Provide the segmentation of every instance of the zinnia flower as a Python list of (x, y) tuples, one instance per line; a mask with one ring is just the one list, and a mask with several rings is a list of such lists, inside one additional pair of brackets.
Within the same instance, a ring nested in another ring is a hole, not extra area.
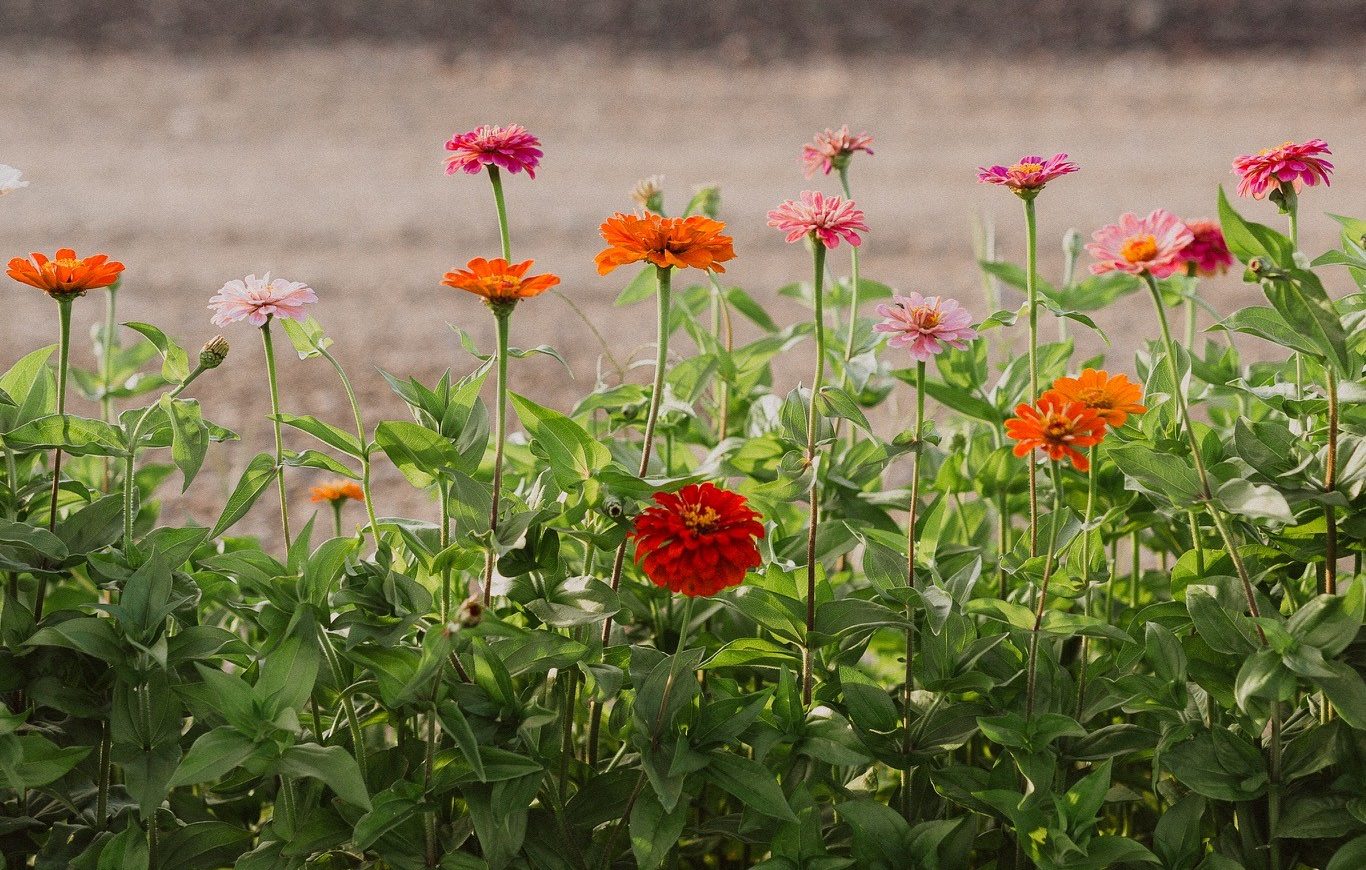
[(1006, 435), (1018, 442), (1012, 450), (1016, 456), (1023, 457), (1035, 449), (1042, 449), (1053, 462), (1067, 457), (1078, 470), (1087, 471), (1090, 462), (1077, 448), (1089, 447), (1099, 443), (1105, 434), (1105, 421), (1093, 410), (1078, 402), (1062, 402), (1056, 397), (1047, 393), (1037, 401), (1037, 407), (1022, 403), (1015, 409), (1016, 416), (1005, 423)]
[(1261, 199), (1280, 188), (1281, 184), (1290, 184), (1296, 192), (1307, 186), (1315, 186), (1320, 182), (1329, 186), (1333, 164), (1320, 156), (1332, 153), (1324, 140), (1316, 138), (1300, 144), (1288, 141), (1276, 147), (1263, 149), (1256, 154), (1240, 156), (1233, 161), (1233, 173), (1239, 176), (1237, 191), (1239, 196)]
[(1105, 226), (1093, 233), (1093, 241), (1085, 247), (1098, 261), (1090, 266), (1093, 274), (1117, 271), (1140, 275), (1146, 272), (1156, 278), (1168, 277), (1184, 265), (1182, 253), (1195, 238), (1184, 222), (1168, 211), (1159, 208), (1142, 219), (1129, 212), (1123, 215), (1118, 223)]
[(0, 196), (10, 193), (18, 189), (28, 186), (28, 182), (22, 179), (22, 174), (19, 169), (5, 164), (0, 164)]
[(327, 483), (314, 486), (310, 489), (311, 502), (316, 503), (328, 502), (335, 505), (347, 500), (364, 501), (364, 493), (360, 485), (353, 481), (338, 479)]
[(1057, 407), (1076, 402), (1092, 410), (1107, 424), (1112, 427), (1123, 426), (1130, 414), (1138, 415), (1146, 412), (1147, 408), (1140, 403), (1142, 393), (1139, 385), (1128, 380), (1125, 374), (1111, 376), (1106, 371), (1087, 368), (1077, 378), (1061, 377), (1054, 381), (1052, 390), (1045, 393), (1045, 397), (1051, 398)]
[(600, 226), (600, 234), (608, 246), (596, 256), (595, 261), (599, 275), (605, 275), (622, 265), (644, 261), (661, 268), (694, 268), (719, 272), (726, 271), (720, 264), (735, 257), (732, 237), (723, 234), (725, 223), (699, 215), (682, 218), (667, 218), (651, 212), (641, 216), (616, 213)]
[(742, 583), (747, 572), (762, 563), (756, 540), (766, 535), (758, 513), (749, 508), (743, 496), (708, 483), (687, 485), (675, 493), (657, 492), (654, 496), (655, 504), (636, 517), (631, 537), (636, 541), (636, 561), (655, 584), (689, 596), (710, 595)]
[(62, 300), (84, 295), (88, 290), (107, 287), (115, 283), (125, 267), (122, 263), (109, 260), (107, 255), (99, 254), (79, 259), (72, 248), (58, 249), (52, 260), (38, 251), (30, 254), (31, 259), (16, 258), (9, 260), (7, 274), (15, 280), (44, 291), (52, 298)]
[(857, 248), (861, 243), (860, 232), (867, 232), (870, 228), (864, 223), (865, 215), (852, 201), (846, 201), (838, 196), (826, 196), (819, 192), (807, 190), (800, 193), (800, 201), (788, 200), (768, 213), (768, 225), (786, 233), (786, 241), (791, 244), (812, 233), (827, 248), (836, 248), (841, 238)]
[(971, 315), (955, 300), (939, 296), (925, 297), (915, 291), (906, 296), (894, 295), (891, 304), (879, 304), (875, 310), (885, 321), (874, 326), (874, 331), (892, 334), (887, 343), (893, 347), (904, 347), (917, 362), (927, 362), (949, 347), (963, 349), (977, 334), (971, 323)]
[(281, 278), (272, 278), (268, 272), (261, 278), (253, 274), (227, 282), (210, 300), (209, 308), (215, 312), (210, 322), (217, 327), (244, 320), (257, 327), (263, 326), (273, 315), (300, 321), (305, 320), (304, 305), (319, 301), (315, 291), (302, 282), (294, 282)]
[(1035, 155), (1025, 156), (1011, 166), (995, 165), (988, 167), (979, 167), (978, 182), (1004, 186), (1019, 196), (1032, 197), (1054, 179), (1078, 171), (1078, 165), (1069, 161), (1067, 153), (1060, 153), (1048, 158)]
[(446, 286), (465, 290), (483, 297), (491, 304), (513, 304), (520, 300), (537, 296), (560, 283), (559, 277), (552, 274), (525, 276), (535, 261), (527, 260), (515, 265), (502, 258), (487, 260), (483, 258), (474, 258), (468, 262), (465, 270), (447, 272), (441, 283)]
[(653, 175), (637, 181), (631, 192), (631, 198), (643, 210), (659, 213), (662, 213), (664, 176), (660, 175)]
[(454, 153), (446, 159), (446, 174), (452, 175), (460, 171), (470, 174), (478, 174), (485, 165), (497, 165), (515, 174), (523, 170), (534, 180), (536, 169), (543, 154), (540, 141), (519, 124), (503, 127), (484, 125), (468, 132), (457, 134), (446, 143), (445, 149)]
[(1228, 248), (1228, 242), (1224, 241), (1224, 232), (1213, 220), (1186, 221), (1186, 227), (1191, 233), (1190, 244), (1181, 250), (1180, 260), (1202, 278), (1207, 278), (1224, 274), (1233, 263), (1233, 255)]
[(816, 134), (813, 141), (803, 146), (801, 158), (805, 168), (805, 176), (810, 179), (818, 170), (827, 175), (834, 169), (846, 166), (851, 156), (858, 151), (867, 152), (870, 156), (874, 153), (871, 148), (873, 137), (867, 133), (851, 134), (848, 126), (844, 125), (837, 131), (828, 129)]

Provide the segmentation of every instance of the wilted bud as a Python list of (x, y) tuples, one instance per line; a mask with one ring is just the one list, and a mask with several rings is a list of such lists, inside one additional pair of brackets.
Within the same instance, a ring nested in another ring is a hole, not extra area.
[(660, 175), (653, 175), (637, 182), (631, 193), (632, 198), (642, 209), (662, 215), (663, 199), (663, 185), (664, 177)]
[(481, 622), (483, 613), (483, 605), (477, 596), (471, 596), (462, 603), (457, 614), (457, 621), (462, 628), (471, 628), (476, 626)]
[(716, 219), (719, 213), (720, 203), (720, 186), (713, 184), (699, 186), (695, 191), (693, 202), (695, 206), (695, 211), (700, 213), (711, 219)]
[(221, 335), (217, 335), (205, 344), (199, 353), (199, 365), (204, 369), (214, 369), (223, 363), (229, 354), (229, 342)]

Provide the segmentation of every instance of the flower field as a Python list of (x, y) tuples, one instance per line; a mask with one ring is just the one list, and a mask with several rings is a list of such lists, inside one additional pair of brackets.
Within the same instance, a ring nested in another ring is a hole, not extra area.
[[(50, 314), (0, 382), (0, 568), (4, 573), (0, 837), (9, 867), (138, 868), (982, 868), (1360, 869), (1366, 865), (1366, 590), (1360, 564), (1366, 530), (1366, 419), (1363, 408), (1366, 221), (1314, 208), (1338, 168), (1319, 138), (1228, 155), (1232, 171), (1202, 216), (1134, 212), (1065, 240), (1061, 272), (1040, 264), (1039, 213), (1066, 211), (1079, 163), (1058, 152), (977, 168), (975, 181), (1017, 207), (1025, 261), (979, 257), (983, 280), (1018, 291), (1025, 304), (994, 309), (863, 273), (860, 256), (883, 232), (858, 205), (860, 170), (887, 146), (845, 126), (793, 145), (792, 195), (761, 215), (732, 211), (712, 185), (677, 203), (659, 178), (643, 179), (580, 257), (620, 285), (620, 316), (653, 319), (655, 335), (639, 378), (606, 374), (547, 405), (522, 394), (518, 369), (560, 351), (519, 326), (527, 309), (572, 292), (510, 228), (508, 187), (527, 203), (553, 147), (514, 123), (457, 132), (445, 145), (445, 171), (469, 218), (497, 227), (497, 249), (468, 252), (430, 283), (459, 321), (491, 320), (492, 346), (460, 333), (466, 354), (436, 381), (383, 372), (407, 415), (376, 420), (328, 338), (327, 290), (271, 273), (231, 276), (202, 294), (206, 324), (222, 330), (196, 350), (151, 322), (118, 322), (119, 254), (63, 248), (9, 259), (10, 292), (47, 295)], [(213, 422), (212, 383), (227, 366), (255, 369), (272, 413), (258, 424), (274, 443), (229, 482), (211, 526), (166, 521), (160, 500), (214, 473), (207, 459), (239, 435)], [(731, 225), (765, 221), (791, 257), (783, 287), (735, 287), (726, 271), (745, 258)], [(326, 376), (347, 426), (299, 413), (277, 358), (291, 352)], [(1138, 354), (1082, 357), (1071, 335), (1104, 336), (1092, 315), (1135, 298), (1150, 312), (1125, 324)], [(1204, 279), (1239, 274), (1264, 303), (1222, 312), (1201, 292)], [(389, 514), (374, 479), (391, 468), (421, 497), (417, 516)], [(1303, 250), (1300, 225), (1331, 222), (1337, 247)], [(26, 196), (23, 172), (0, 165), (0, 193)], [(94, 306), (92, 340), (83, 342), (72, 320)], [(771, 313), (779, 298), (808, 312), (793, 323)], [(780, 389), (796, 359), (812, 366), (795, 389)], [(312, 515), (290, 503), (289, 486), (310, 488)], [(74, 413), (77, 391), (99, 414)], [(249, 513), (269, 534), (243, 532)]]

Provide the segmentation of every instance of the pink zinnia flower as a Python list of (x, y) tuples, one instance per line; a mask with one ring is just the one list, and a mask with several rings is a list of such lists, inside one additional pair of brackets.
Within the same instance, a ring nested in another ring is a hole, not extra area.
[(846, 165), (850, 157), (859, 150), (873, 155), (871, 147), (873, 137), (867, 133), (851, 134), (848, 126), (844, 125), (837, 131), (828, 128), (822, 132), (816, 134), (813, 141), (803, 146), (801, 158), (805, 168), (805, 174), (808, 179), (818, 171), (828, 175), (834, 169)]
[(1307, 186), (1315, 186), (1321, 181), (1325, 186), (1329, 185), (1333, 164), (1319, 156), (1332, 153), (1324, 140), (1316, 138), (1300, 144), (1288, 141), (1277, 147), (1264, 149), (1253, 155), (1243, 155), (1233, 161), (1233, 171), (1239, 178), (1237, 192), (1239, 196), (1261, 199), (1280, 188), (1281, 184), (1290, 184), (1296, 192)]
[(893, 347), (904, 347), (917, 362), (927, 362), (948, 348), (964, 349), (969, 341), (977, 337), (977, 331), (972, 327), (970, 313), (954, 299), (937, 296), (925, 297), (918, 293), (912, 292), (907, 296), (895, 295), (891, 304), (879, 304), (875, 311), (885, 320), (874, 327), (875, 331), (892, 334), (887, 343)]
[(1234, 261), (1219, 225), (1213, 221), (1201, 219), (1186, 222), (1186, 226), (1193, 238), (1180, 253), (1179, 258), (1188, 268), (1193, 267), (1196, 275), (1203, 277), (1209, 277), (1225, 273)]
[(864, 223), (865, 215), (852, 201), (846, 201), (838, 196), (826, 196), (819, 192), (807, 190), (800, 193), (800, 201), (788, 200), (768, 213), (768, 225), (786, 233), (786, 242), (793, 243), (812, 233), (828, 248), (836, 248), (841, 238), (857, 248), (861, 243), (860, 232), (867, 232), (870, 228)]
[(304, 305), (318, 301), (315, 291), (302, 282), (294, 282), (272, 277), (267, 273), (259, 278), (254, 274), (227, 282), (210, 300), (209, 308), (215, 312), (210, 322), (217, 327), (244, 320), (257, 327), (262, 327), (272, 315), (301, 321), (305, 319)]
[(1051, 181), (1064, 175), (1078, 171), (1078, 165), (1069, 161), (1067, 153), (1060, 153), (1048, 158), (1035, 155), (1025, 156), (1011, 166), (998, 165), (979, 167), (978, 182), (1004, 186), (1019, 196), (1033, 196)]
[(1086, 249), (1098, 261), (1090, 266), (1093, 274), (1100, 274), (1116, 271), (1137, 275), (1147, 273), (1156, 278), (1168, 277), (1183, 266), (1182, 254), (1195, 237), (1186, 224), (1169, 211), (1159, 209), (1142, 218), (1130, 213), (1124, 214), (1116, 224), (1107, 225), (1093, 233), (1093, 243), (1087, 244)]
[(446, 174), (452, 175), (461, 170), (468, 174), (478, 174), (485, 165), (496, 165), (516, 174), (524, 169), (533, 180), (542, 154), (540, 140), (520, 125), (513, 124), (505, 127), (484, 125), (465, 133), (456, 134), (445, 145), (446, 150), (454, 152), (446, 161)]

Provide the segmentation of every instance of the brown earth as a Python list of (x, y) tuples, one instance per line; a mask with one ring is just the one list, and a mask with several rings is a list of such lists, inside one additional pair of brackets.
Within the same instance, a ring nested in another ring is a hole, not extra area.
[[(789, 321), (801, 312), (773, 296), (773, 288), (806, 275), (806, 256), (763, 225), (766, 209), (810, 185), (834, 189), (833, 178), (804, 182), (795, 155), (814, 129), (846, 122), (876, 134), (876, 157), (856, 160), (853, 189), (873, 228), (866, 248), (864, 274), (902, 288), (952, 293), (979, 311), (986, 308), (972, 253), (973, 223), (994, 222), (1003, 256), (1020, 257), (1020, 209), (1012, 196), (974, 184), (974, 167), (1035, 151), (1068, 150), (1084, 171), (1052, 186), (1039, 202), (1045, 275), (1058, 276), (1061, 234), (1071, 226), (1087, 232), (1123, 212), (1165, 207), (1188, 216), (1209, 215), (1233, 155), (1290, 138), (1323, 137), (1333, 145), (1339, 168), (1333, 187), (1304, 196), (1303, 246), (1315, 254), (1333, 243), (1334, 227), (1319, 212), (1366, 213), (1366, 59), (1329, 55), (1297, 60), (1176, 61), (1138, 55), (1088, 62), (900, 60), (723, 69), (704, 58), (653, 62), (577, 52), (442, 60), (435, 51), (343, 46), (192, 58), (41, 52), (0, 54), (0, 161), (23, 169), (32, 186), (0, 201), (0, 250), (8, 255), (66, 245), (112, 253), (128, 265), (119, 319), (152, 320), (195, 348), (212, 334), (205, 301), (228, 278), (266, 270), (314, 285), (323, 301), (315, 307), (358, 386), (372, 421), (404, 415), (375, 367), (432, 380), (444, 369), (471, 366), (447, 323), (470, 330), (483, 347), (492, 339), (491, 317), (475, 300), (437, 286), (444, 269), (497, 248), (489, 188), (482, 178), (441, 174), (442, 143), (449, 134), (484, 122), (525, 124), (544, 140), (547, 156), (536, 180), (515, 176), (507, 184), (514, 251), (565, 277), (564, 290), (607, 336), (614, 357), (639, 356), (653, 326), (650, 307), (612, 308), (628, 273), (599, 278), (592, 268), (598, 222), (613, 210), (630, 208), (629, 189), (642, 175), (665, 174), (669, 206), (678, 209), (695, 183), (718, 182), (739, 255), (727, 274)], [(187, 500), (171, 504), (205, 522), (252, 452), (267, 446), (266, 394), (258, 339), (241, 326), (225, 330), (235, 346), (231, 361), (195, 389), (209, 417), (243, 433), (244, 442), (217, 451)], [(516, 312), (514, 344), (551, 343), (564, 352), (578, 380), (546, 357), (516, 363), (514, 388), (562, 409), (591, 387), (602, 348), (563, 300), (545, 296)], [(0, 367), (54, 337), (54, 306), (36, 292), (11, 283), (0, 327)], [(287, 408), (346, 423), (343, 396), (324, 365), (287, 356), (282, 373)], [(1138, 341), (1155, 335), (1146, 301), (1132, 296), (1096, 319), (1112, 333), (1114, 365), (1128, 367)], [(381, 513), (422, 510), (420, 499), (389, 469), (380, 476)], [(1228, 276), (1205, 288), (1221, 312), (1256, 302), (1260, 293)], [(76, 311), (81, 335), (102, 316), (102, 301), (93, 293)], [(806, 374), (806, 356), (797, 352), (782, 373), (789, 384)], [(1269, 204), (1245, 204), (1245, 211), (1268, 223), (1280, 221)], [(258, 507), (251, 527), (269, 529), (269, 512)]]

